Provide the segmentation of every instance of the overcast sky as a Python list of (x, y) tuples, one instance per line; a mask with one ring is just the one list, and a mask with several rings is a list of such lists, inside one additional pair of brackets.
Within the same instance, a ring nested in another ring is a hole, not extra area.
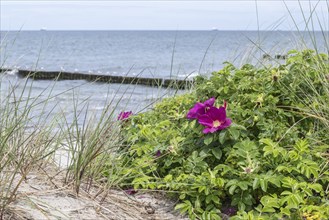
[[(0, 0), (1, 12), (0, 19), (1, 17), (0, 30), (38, 30), (42, 28), (49, 30), (209, 30), (213, 28), (220, 30), (257, 30), (258, 28), (262, 30), (287, 30), (296, 29), (296, 26), (292, 20), (291, 15), (302, 31), (305, 27), (305, 22), (303, 16), (309, 17), (310, 13), (310, 9), (314, 11), (313, 21), (315, 30), (321, 30), (320, 23), (323, 30), (328, 31), (329, 21), (328, 8), (329, 0), (324, 0), (316, 1), (280, 0), (270, 1), (268, 0), (238, 1), (233, 0), (227, 1), (220, 0), (214, 1), (109, 1), (11, 1)], [(258, 24), (256, 10), (258, 10)]]

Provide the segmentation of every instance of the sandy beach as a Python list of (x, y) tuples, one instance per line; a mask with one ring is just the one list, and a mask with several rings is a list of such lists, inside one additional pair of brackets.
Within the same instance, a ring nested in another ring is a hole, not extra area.
[[(117, 190), (113, 189), (105, 190), (96, 185), (92, 185), (92, 187), (86, 191), (86, 187), (82, 186), (78, 195), (74, 192), (69, 184), (62, 184), (65, 177), (64, 172), (59, 172), (55, 166), (51, 167), (40, 168), (30, 173), (22, 183), (19, 188), (16, 196), (14, 202), (10, 204), (5, 214), (4, 219), (20, 220), (27, 219), (95, 219), (127, 220), (134, 219), (146, 220), (189, 219), (180, 215), (178, 211), (174, 211), (175, 201), (170, 200), (164, 196), (164, 193), (144, 192), (138, 192), (133, 195), (129, 195), (122, 190)], [(20, 179), (20, 175), (15, 178), (16, 183)]]

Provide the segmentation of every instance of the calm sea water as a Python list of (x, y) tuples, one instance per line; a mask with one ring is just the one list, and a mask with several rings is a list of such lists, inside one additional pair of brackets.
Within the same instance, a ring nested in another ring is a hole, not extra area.
[[(272, 31), (259, 32), (255, 31), (33, 31), (7, 32), (1, 31), (0, 67), (9, 68), (57, 70), (116, 75), (125, 75), (168, 78), (173, 77), (192, 77), (198, 74), (208, 74), (223, 67), (223, 62), (230, 61), (237, 65), (247, 62), (257, 63), (262, 60), (262, 56), (265, 52), (271, 55), (284, 54), (291, 49), (297, 48), (314, 47), (314, 43), (307, 32), (300, 33), (296, 32)], [(139, 86), (97, 84), (87, 83), (83, 81), (62, 81), (54, 83), (47, 81), (29, 81), (28, 85), (32, 92), (33, 97), (46, 98), (50, 92), (54, 95), (47, 110), (55, 112), (60, 109), (70, 115), (73, 111), (72, 99), (73, 93), (80, 102), (79, 106), (83, 106), (83, 101), (88, 99), (90, 104), (89, 111), (99, 114), (108, 102), (119, 103), (116, 111), (127, 110), (140, 111), (160, 97), (172, 95), (175, 91)], [(23, 90), (25, 79), (19, 79), (14, 75), (2, 75), (2, 95), (12, 84), (17, 84), (17, 91)], [(326, 43), (328, 43), (328, 33), (316, 32), (310, 35), (316, 39), (317, 47), (320, 51), (326, 51)]]
[[(188, 74), (194, 72), (208, 73), (221, 68), (224, 61), (234, 61), (238, 64), (242, 60), (266, 52), (272, 54), (285, 53), (290, 49), (302, 46), (301, 38), (305, 38), (307, 46), (313, 46), (307, 33), (272, 31), (265, 32), (249, 31), (22, 31), (20, 32), (1, 32), (1, 62), (2, 66), (26, 68), (35, 68), (50, 70), (57, 70), (64, 69), (68, 71), (91, 72), (107, 74), (130, 74), (134, 75), (141, 74), (145, 76), (167, 77)], [(321, 31), (314, 34), (317, 39), (320, 49), (323, 49), (323, 37)], [(262, 50), (257, 50), (258, 46)]]

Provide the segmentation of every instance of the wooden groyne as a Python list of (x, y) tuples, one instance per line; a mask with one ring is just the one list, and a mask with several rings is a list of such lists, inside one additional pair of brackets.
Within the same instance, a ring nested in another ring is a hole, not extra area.
[(190, 87), (194, 80), (169, 79), (161, 78), (150, 78), (140, 77), (120, 76), (106, 75), (94, 74), (90, 74), (71, 72), (46, 71), (40, 70), (35, 71), (18, 69), (15, 70), (11, 69), (0, 68), (0, 73), (12, 71), (16, 71), (15, 73), (18, 77), (25, 78), (30, 78), (36, 80), (84, 80), (92, 82), (110, 83), (129, 84), (162, 87), (167, 88), (169, 87), (181, 89), (186, 89)]

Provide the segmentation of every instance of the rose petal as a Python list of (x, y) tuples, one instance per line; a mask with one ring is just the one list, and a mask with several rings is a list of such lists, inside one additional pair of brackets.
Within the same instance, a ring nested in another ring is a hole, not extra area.
[(200, 115), (198, 119), (199, 124), (209, 127), (213, 127), (213, 121), (209, 116), (208, 114), (203, 114), (205, 115)]
[(127, 119), (131, 114), (132, 116), (132, 111), (128, 111), (130, 112), (120, 112), (118, 116), (117, 120), (122, 120)]
[(203, 133), (205, 134), (209, 133), (213, 133), (219, 130), (217, 129), (219, 128), (211, 127), (205, 127), (207, 128), (203, 129)]
[(187, 115), (187, 118), (190, 119), (197, 119), (199, 115), (201, 115), (205, 113), (205, 107), (203, 103), (196, 103), (192, 109), (190, 109)]
[(223, 124), (220, 124), (222, 125), (218, 127), (218, 130), (222, 130), (230, 126), (232, 122), (231, 120), (232, 119), (226, 118)]
[(213, 97), (207, 100), (203, 103), (204, 105), (209, 107), (214, 105), (215, 101), (215, 98)]

